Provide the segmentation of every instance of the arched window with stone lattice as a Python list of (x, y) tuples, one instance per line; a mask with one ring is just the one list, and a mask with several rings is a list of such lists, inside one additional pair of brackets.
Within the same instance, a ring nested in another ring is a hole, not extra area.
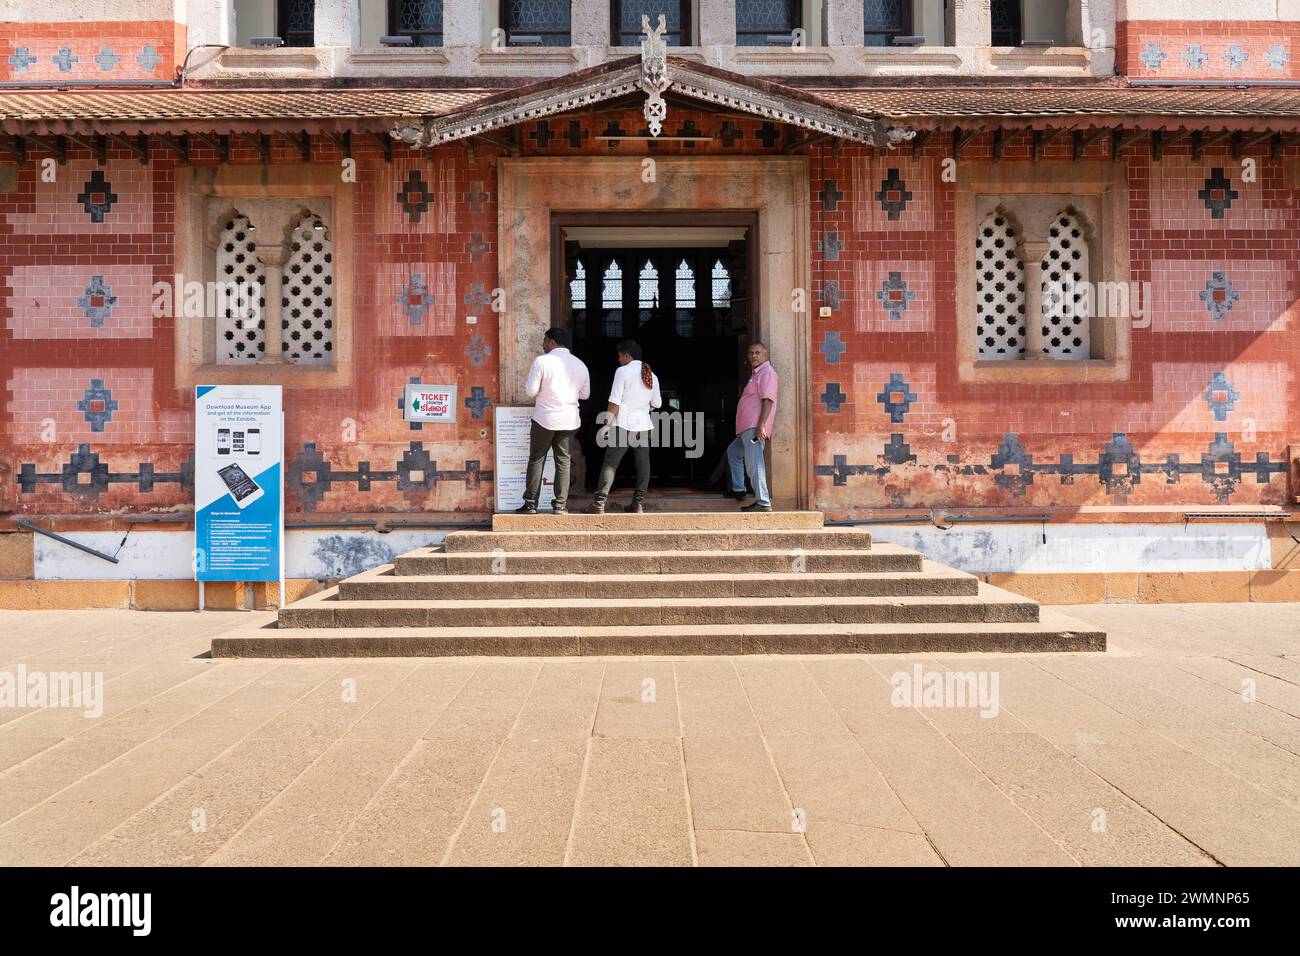
[(282, 285), (281, 319), (283, 357), (288, 362), (296, 364), (327, 364), (331, 363), (334, 337), (333, 272), (332, 244), (329, 232), (318, 216), (307, 212), (295, 225), (289, 237), (289, 254), (285, 262)]
[(1047, 229), (1047, 251), (1041, 263), (1042, 277), (1042, 354), (1053, 359), (1085, 359), (1090, 357), (1090, 263), (1087, 226), (1081, 214), (1068, 206), (1054, 217)]
[(216, 252), (216, 273), (219, 295), (215, 296), (216, 318), (216, 359), (218, 364), (243, 364), (256, 362), (265, 355), (265, 295), (266, 269), (256, 254), (254, 233), (247, 218), (234, 210), (228, 217), (218, 237)]
[(980, 359), (1019, 359), (1025, 356), (1026, 339), (1024, 267), (1017, 252), (1019, 237), (1016, 223), (1004, 210), (998, 209), (990, 213), (979, 226), (976, 239), (976, 279), (977, 333)]

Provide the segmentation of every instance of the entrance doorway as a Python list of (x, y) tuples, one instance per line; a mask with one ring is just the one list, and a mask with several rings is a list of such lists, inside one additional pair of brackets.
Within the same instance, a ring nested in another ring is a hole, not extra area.
[[(556, 315), (573, 336), (575, 353), (588, 365), (592, 380), (591, 398), (582, 405), (583, 428), (578, 435), (581, 466), (574, 474), (584, 492), (594, 489), (603, 454), (596, 440), (596, 415), (605, 410), (617, 362), (616, 345), (625, 338), (637, 341), (660, 382), (664, 408), (654, 415), (660, 446), (651, 448), (652, 491), (717, 490), (718, 465), (734, 433), (736, 403), (749, 373), (745, 355), (756, 325), (749, 283), (753, 272), (752, 216), (739, 214), (713, 217), (657, 216), (651, 225), (643, 214), (636, 225), (613, 224), (612, 217), (556, 217), (563, 262), (558, 263)], [(631, 486), (635, 478), (628, 465), (616, 479), (615, 489)]]

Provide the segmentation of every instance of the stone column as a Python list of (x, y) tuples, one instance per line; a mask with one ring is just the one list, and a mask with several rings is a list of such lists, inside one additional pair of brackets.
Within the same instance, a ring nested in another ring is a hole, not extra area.
[(494, 0), (443, 0), (443, 47), (477, 47), (484, 46), (486, 42), (483, 36), (483, 2), (494, 2)]
[(823, 4), (823, 33), (826, 46), (864, 47), (864, 0), (826, 0)]
[(1042, 263), (1047, 254), (1049, 243), (1045, 240), (1029, 240), (1024, 242), (1019, 250), (1024, 264), (1026, 331), (1026, 359), (1040, 359), (1045, 357), (1043, 350), (1045, 340), (1042, 331), (1044, 323), (1044, 299)]
[(959, 47), (990, 47), (992, 42), (991, 12), (988, 0), (953, 0), (946, 13), (946, 29), (950, 44)]
[(571, 45), (575, 47), (609, 47), (611, 32), (610, 14), (611, 8), (608, 0), (572, 0), (570, 25), (571, 29)]
[(735, 4), (730, 0), (699, 0), (699, 22), (697, 27), (695, 44), (702, 47), (715, 46), (734, 46), (736, 42), (736, 27)]
[(335, 47), (354, 48), (360, 45), (360, 25), (359, 0), (315, 0), (314, 33), (314, 47)]
[(266, 270), (265, 297), (266, 305), (262, 312), (264, 328), (265, 353), (259, 360), (259, 364), (279, 364), (284, 361), (283, 352), (282, 304), (283, 266), (286, 256), (286, 246), (280, 245), (257, 245), (256, 253)]

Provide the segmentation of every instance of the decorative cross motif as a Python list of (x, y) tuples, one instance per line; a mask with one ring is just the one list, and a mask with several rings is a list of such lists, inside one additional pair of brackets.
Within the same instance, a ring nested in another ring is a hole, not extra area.
[(466, 247), (471, 256), (471, 261), (478, 262), (482, 260), (484, 253), (490, 251), (490, 245), (484, 241), (481, 233), (472, 233), (470, 241)]
[(427, 183), (423, 180), (418, 170), (411, 170), (401, 188), (396, 194), (396, 200), (401, 206), (412, 223), (419, 223), (422, 216), (429, 208), (434, 199)]
[(435, 303), (435, 297), (429, 290), (423, 279), (423, 273), (413, 273), (400, 291), (396, 301), (405, 314), (410, 325), (415, 326), (421, 325), (430, 308)]
[(1147, 45), (1139, 55), (1139, 59), (1149, 68), (1153, 70), (1158, 69), (1166, 58), (1168, 56), (1157, 43), (1152, 42)]
[(892, 433), (890, 441), (884, 446), (883, 455), (884, 459), (891, 464), (900, 465), (917, 461), (917, 456), (910, 451), (910, 446), (904, 442), (902, 433)]
[(1200, 44), (1192, 44), (1181, 54), (1182, 58), (1190, 69), (1199, 70), (1204, 63), (1208, 60), (1208, 54)]
[(660, 13), (656, 27), (652, 30), (648, 15), (642, 15), (641, 23), (645, 38), (641, 43), (642, 63), (641, 76), (637, 85), (648, 95), (644, 108), (644, 114), (651, 136), (658, 137), (662, 129), (662, 123), (666, 116), (667, 107), (662, 95), (670, 86), (667, 64), (667, 47), (663, 37), (666, 27), (665, 15)]
[[(1243, 476), (1244, 470), (1240, 453), (1236, 452), (1232, 443), (1227, 437), (1227, 433), (1214, 433), (1214, 440), (1208, 444), (1206, 452), (1201, 454), (1201, 477), (1211, 486), (1219, 502), (1227, 502)], [(1261, 472), (1257, 464), (1257, 475)], [(1257, 463), (1262, 460), (1257, 455)]]
[[(681, 137), (698, 137), (703, 135), (703, 131), (696, 126), (694, 120), (690, 119), (686, 119), (681, 126), (674, 134)], [(691, 149), (695, 148), (696, 143), (692, 141), (683, 144), (686, 148)]]
[(484, 283), (472, 283), (469, 290), (464, 297), (464, 301), (465, 305), (478, 306), (488, 305), (491, 301), (491, 296), (486, 292)]
[(994, 477), (995, 484), (1017, 497), (1023, 496), (1028, 486), (1033, 483), (1034, 478), (1032, 457), (1018, 440), (1018, 435), (1014, 433), (1005, 433), (1004, 440), (990, 460), (990, 468), (1000, 470)]
[(113, 48), (105, 45), (94, 58), (95, 62), (99, 65), (101, 72), (113, 71), (117, 63), (121, 61), (122, 57), (114, 54)]
[(112, 192), (111, 184), (105, 179), (103, 170), (94, 170), (77, 198), (94, 223), (103, 223), (106, 215), (111, 212), (113, 206), (118, 200), (118, 195)]
[[(611, 120), (601, 135), (604, 137), (620, 137), (628, 135), (626, 131), (622, 129), (620, 124), (617, 121)], [(607, 139), (607, 147), (613, 149), (619, 147), (619, 141), (612, 139)]]
[(482, 335), (471, 335), (469, 345), (464, 349), (464, 353), (469, 357), (472, 366), (484, 366), (486, 357), (492, 355), (492, 350)]
[(1240, 393), (1226, 380), (1225, 373), (1217, 370), (1213, 375), (1204, 395), (1208, 405), (1217, 421), (1225, 421), (1240, 397)]
[(869, 465), (849, 465), (845, 455), (833, 455), (833, 465), (815, 465), (815, 474), (820, 477), (832, 477), (834, 486), (843, 486), (847, 484), (848, 477), (869, 473), (875, 470)]
[(876, 297), (886, 311), (890, 321), (900, 321), (909, 304), (917, 296), (909, 288), (900, 271), (891, 271), (881, 289), (876, 292)]
[(777, 127), (773, 123), (767, 122), (763, 122), (760, 127), (757, 136), (765, 148), (771, 148), (775, 146), (781, 134)]
[(824, 255), (827, 261), (837, 261), (841, 252), (844, 247), (843, 241), (839, 239), (837, 232), (830, 232), (825, 235), (821, 241), (821, 247)]
[(58, 53), (50, 58), (57, 65), (60, 72), (66, 72), (71, 70), (73, 65), (79, 61), (79, 57), (73, 54), (70, 48), (64, 47), (59, 49)]
[(818, 397), (825, 405), (828, 412), (834, 414), (839, 413), (841, 405), (847, 400), (848, 396), (842, 392), (838, 383), (832, 382), (826, 386), (826, 390)]
[(717, 134), (719, 139), (725, 147), (730, 148), (738, 141), (744, 138), (744, 131), (735, 125), (733, 121), (728, 119), (723, 122)]
[(1111, 442), (1105, 446), (1099, 458), (1099, 478), (1106, 485), (1107, 493), (1125, 495), (1132, 493), (1134, 484), (1140, 483), (1142, 471), (1140, 457), (1124, 433), (1113, 433)]
[(488, 408), (492, 407), (493, 403), (492, 399), (485, 394), (485, 388), (480, 386), (472, 386), (471, 395), (464, 399), (464, 405), (471, 410), (472, 419), (483, 419)]
[(1226, 318), (1241, 295), (1232, 285), (1224, 271), (1214, 271), (1204, 290), (1199, 293), (1199, 298), (1204, 302), (1214, 321), (1218, 322)]
[(26, 72), (29, 67), (37, 62), (37, 57), (31, 54), (28, 48), (24, 47), (16, 47), (14, 53), (8, 57), (8, 61), (16, 72)]
[(1232, 44), (1224, 51), (1222, 55), (1224, 59), (1229, 65), (1229, 69), (1238, 69), (1249, 59), (1249, 55), (1240, 44)]
[(103, 276), (97, 275), (92, 277), (83, 294), (77, 301), (78, 306), (94, 328), (102, 327), (105, 320), (111, 316), (113, 307), (117, 304), (117, 297), (112, 294), (110, 288), (105, 285)]
[(1214, 167), (1211, 171), (1211, 175), (1205, 182), (1204, 187), (1197, 195), (1211, 212), (1214, 219), (1223, 219), (1225, 211), (1231, 207), (1233, 201), (1239, 198), (1239, 192), (1231, 189), (1231, 181), (1225, 176), (1223, 167)]
[(838, 308), (844, 297), (843, 293), (840, 288), (838, 280), (828, 280), (823, 283), (822, 299), (823, 303), (833, 309)]
[(153, 72), (161, 61), (161, 57), (158, 55), (156, 47), (152, 45), (146, 45), (136, 57), (136, 60), (142, 70), (149, 72)]
[(1286, 50), (1285, 46), (1281, 44), (1273, 44), (1269, 49), (1265, 55), (1265, 57), (1271, 69), (1281, 70), (1285, 68), (1291, 57)]
[(888, 168), (886, 177), (881, 183), (880, 189), (875, 196), (890, 221), (895, 221), (900, 218), (908, 203), (913, 197), (913, 193), (907, 190), (906, 183), (902, 180), (898, 168)]
[(823, 188), (818, 195), (823, 204), (824, 210), (831, 212), (836, 211), (838, 204), (844, 197), (844, 193), (838, 190), (836, 180), (829, 179), (825, 179)]
[(580, 121), (576, 120), (571, 120), (564, 134), (569, 146), (575, 149), (580, 148), (583, 141), (589, 139), (590, 133), (582, 125)]
[(550, 127), (549, 121), (543, 119), (537, 125), (528, 135), (540, 148), (546, 148), (555, 136)]
[(119, 403), (112, 399), (111, 390), (106, 388), (102, 379), (92, 379), (90, 387), (85, 390), (83, 399), (77, 403), (77, 409), (83, 413), (93, 432), (104, 432), (106, 423), (112, 420), (112, 412), (118, 409)]
[(828, 331), (819, 349), (823, 353), (828, 364), (838, 364), (841, 356), (847, 351), (847, 346), (836, 331)]
[(476, 212), (481, 212), (490, 197), (484, 190), (482, 181), (474, 181), (470, 183), (470, 190), (466, 195), (466, 200), (471, 211)]
[(893, 423), (903, 423), (905, 414), (910, 410), (911, 403), (917, 400), (917, 395), (911, 391), (902, 373), (895, 372), (890, 374), (890, 380), (884, 384), (882, 391), (876, 395), (876, 400), (881, 403)]

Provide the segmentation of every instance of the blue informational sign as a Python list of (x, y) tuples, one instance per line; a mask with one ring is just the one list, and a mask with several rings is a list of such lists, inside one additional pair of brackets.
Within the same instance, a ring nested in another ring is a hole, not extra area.
[(282, 390), (280, 386), (197, 386), (195, 397), (195, 581), (281, 581), (283, 576), (283, 431)]

